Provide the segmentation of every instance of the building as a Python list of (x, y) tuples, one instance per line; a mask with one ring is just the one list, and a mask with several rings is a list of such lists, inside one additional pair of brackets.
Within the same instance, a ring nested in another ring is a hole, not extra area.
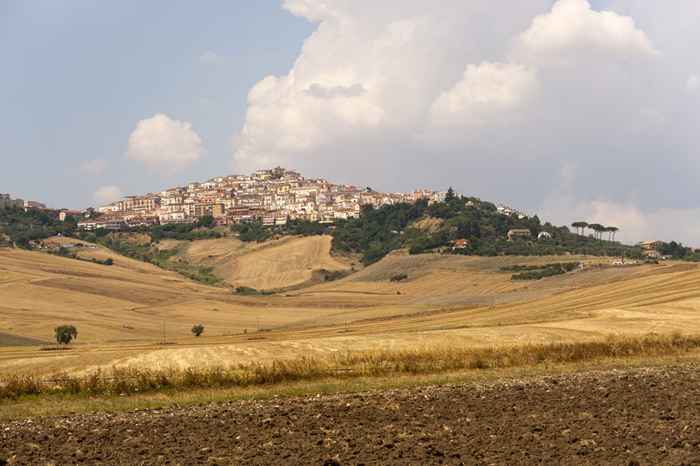
[(529, 239), (533, 236), (529, 229), (512, 229), (508, 231), (507, 236), (508, 240), (511, 241), (518, 239)]
[(653, 240), (649, 240), (651, 241), (644, 241), (640, 243), (639, 244), (644, 251), (657, 251), (663, 247), (664, 243), (663, 241)]
[(97, 219), (95, 220), (91, 219), (89, 220), (85, 220), (78, 222), (78, 229), (85, 231), (94, 231), (99, 229), (103, 229), (113, 231), (119, 231), (123, 230), (128, 229), (128, 224), (124, 220), (120, 219)]
[(465, 239), (459, 239), (452, 241), (452, 250), (455, 251), (462, 250), (466, 250), (470, 245), (471, 244), (469, 240)]
[(445, 193), (428, 190), (421, 190), (411, 193), (382, 193), (349, 185), (335, 184), (323, 179), (306, 179), (298, 172), (277, 167), (270, 170), (260, 170), (250, 175), (234, 175), (212, 178), (204, 182), (195, 182), (182, 186), (140, 196), (130, 196), (106, 206), (98, 208), (99, 212), (110, 218), (120, 219), (126, 222), (133, 217), (158, 218), (160, 223), (178, 223), (191, 222), (204, 216), (213, 216), (219, 225), (259, 220), (268, 225), (278, 225), (286, 223), (290, 219), (313, 221), (334, 222), (339, 219), (359, 218), (362, 205), (380, 206), (425, 199), (430, 203), (444, 199)]
[(12, 199), (9, 194), (0, 194), (0, 208), (10, 208), (14, 207), (19, 208), (24, 208), (24, 201), (20, 199)]
[(48, 207), (44, 204), (39, 202), (33, 201), (24, 201), (24, 208), (27, 209), (38, 209), (43, 210), (47, 208)]
[(61, 222), (65, 222), (68, 217), (80, 218), (83, 215), (81, 211), (63, 210), (59, 212), (59, 219)]
[(552, 239), (552, 235), (548, 232), (544, 232), (544, 231), (539, 233), (537, 239), (541, 241), (542, 240), (548, 240)]

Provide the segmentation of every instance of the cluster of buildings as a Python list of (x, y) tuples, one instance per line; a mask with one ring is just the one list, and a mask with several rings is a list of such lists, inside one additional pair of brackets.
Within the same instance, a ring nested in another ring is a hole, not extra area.
[(366, 188), (332, 183), (324, 179), (307, 179), (297, 172), (278, 167), (273, 169), (257, 171), (250, 175), (235, 175), (216, 178), (141, 196), (130, 196), (96, 210), (103, 215), (95, 219), (87, 219), (80, 222), (79, 227), (85, 230), (93, 230), (98, 228), (113, 229), (161, 224), (192, 223), (205, 216), (212, 216), (220, 226), (250, 221), (261, 221), (265, 226), (284, 225), (290, 220), (298, 219), (326, 223), (332, 223), (339, 219), (359, 218), (362, 205), (380, 206), (426, 199), (430, 202), (442, 202), (447, 193), (421, 189), (411, 193), (382, 193)]
[(31, 208), (38, 209), (46, 209), (45, 205), (35, 201), (31, 201), (19, 199), (14, 199), (8, 194), (0, 194), (0, 208), (22, 208), (27, 209)]

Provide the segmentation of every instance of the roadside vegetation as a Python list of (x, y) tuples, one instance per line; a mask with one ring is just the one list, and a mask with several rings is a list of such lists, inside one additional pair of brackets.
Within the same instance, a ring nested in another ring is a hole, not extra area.
[(375, 377), (447, 373), (452, 371), (501, 369), (555, 364), (578, 363), (607, 359), (672, 356), (681, 355), (700, 349), (700, 337), (675, 335), (650, 335), (639, 337), (613, 337), (600, 341), (530, 345), (500, 349), (434, 348), (400, 351), (381, 351), (349, 353), (322, 358), (304, 358), (274, 361), (270, 364), (250, 364), (227, 368), (171, 370), (153, 370), (122, 368), (114, 368), (108, 371), (97, 371), (85, 376), (56, 376), (50, 379), (29, 375), (0, 378), (0, 398), (13, 400), (28, 396), (60, 394), (122, 396), (171, 389), (220, 388), (262, 386), (304, 381), (310, 382), (328, 378), (345, 379), (360, 377)]

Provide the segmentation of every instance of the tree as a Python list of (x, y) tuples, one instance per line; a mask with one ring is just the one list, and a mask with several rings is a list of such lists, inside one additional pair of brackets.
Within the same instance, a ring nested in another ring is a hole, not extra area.
[(578, 234), (583, 235), (585, 228), (589, 226), (587, 222), (583, 221), (579, 221), (571, 224), (571, 225), (574, 229), (575, 227)]
[(455, 199), (456, 198), (455, 193), (452, 187), (449, 187), (449, 188), (446, 194), (445, 201), (445, 202), (449, 202)]
[(603, 225), (599, 224), (591, 224), (587, 226), (594, 231), (594, 237), (597, 239), (602, 239), (602, 232), (603, 232), (605, 228)]
[(200, 217), (198, 221), (198, 225), (202, 227), (209, 228), (213, 227), (215, 224), (215, 220), (213, 216), (209, 215), (205, 215), (205, 216)]
[(614, 226), (612, 226), (610, 227), (609, 228), (610, 233), (611, 231), (612, 241), (615, 241), (615, 238), (616, 234), (619, 230), (619, 228)]
[(201, 324), (197, 324), (192, 327), (191, 332), (192, 332), (194, 336), (198, 337), (203, 333), (205, 329), (203, 325)]
[(70, 343), (73, 339), (77, 338), (78, 333), (76, 327), (72, 325), (62, 325), (55, 328), (55, 336), (57, 343), (66, 345)]

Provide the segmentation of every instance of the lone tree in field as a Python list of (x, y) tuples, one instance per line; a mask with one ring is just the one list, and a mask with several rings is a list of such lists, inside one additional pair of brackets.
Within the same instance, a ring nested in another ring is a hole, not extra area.
[(73, 339), (77, 338), (78, 333), (76, 327), (72, 325), (63, 325), (55, 328), (55, 336), (57, 343), (66, 345), (70, 343)]
[(192, 327), (191, 331), (194, 336), (198, 337), (203, 333), (205, 329), (203, 325), (201, 324), (197, 324)]

